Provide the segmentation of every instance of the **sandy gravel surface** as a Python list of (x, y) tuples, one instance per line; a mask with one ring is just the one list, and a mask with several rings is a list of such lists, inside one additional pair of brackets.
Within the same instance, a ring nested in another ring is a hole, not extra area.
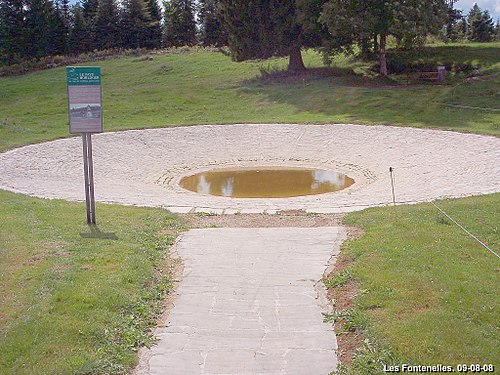
[[(428, 201), (438, 198), (483, 194), (500, 191), (500, 138), (442, 131), (382, 126), (336, 125), (295, 125), (291, 124), (247, 125), (212, 125), (104, 133), (94, 136), (94, 160), (97, 201), (124, 204), (164, 207), (176, 212), (253, 213), (274, 213), (280, 210), (300, 210), (319, 213), (346, 212), (392, 203), (389, 167), (394, 167), (396, 180), (396, 200), (401, 203)], [(220, 167), (247, 167), (266, 166), (314, 167), (342, 172), (355, 179), (356, 183), (349, 188), (340, 192), (292, 198), (268, 199), (240, 199), (203, 195), (189, 192), (179, 187), (178, 183), (183, 176)], [(81, 138), (77, 137), (23, 147), (0, 154), (0, 188), (40, 197), (84, 200), (82, 151)]]

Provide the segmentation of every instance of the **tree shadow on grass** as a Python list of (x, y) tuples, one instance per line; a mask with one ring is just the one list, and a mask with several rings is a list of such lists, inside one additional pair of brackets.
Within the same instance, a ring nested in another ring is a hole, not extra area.
[[(261, 71), (261, 76), (243, 82), (240, 88), (242, 92), (265, 96), (267, 105), (280, 104), (292, 105), (296, 110), (291, 117), (299, 120), (316, 116), (319, 122), (336, 122), (348, 120), (353, 122), (448, 129), (496, 134), (500, 133), (498, 115), (496, 111), (494, 86), (498, 84), (498, 79), (491, 82), (492, 87), (483, 88), (474, 82), (467, 83), (471, 86), (457, 88), (457, 84), (445, 84), (421, 83), (408, 85), (390, 78), (382, 78), (375, 74), (357, 73), (352, 68), (342, 68), (333, 67), (308, 69), (305, 73), (298, 75), (291, 75), (284, 71)], [(469, 103), (468, 107), (489, 107), (493, 110), (456, 107), (455, 103)]]
[(489, 70), (489, 74), (500, 74), (499, 60), (500, 52), (500, 43), (475, 43), (477, 44), (464, 45), (427, 46), (421, 49), (410, 51), (394, 50), (388, 51), (388, 59), (393, 58), (397, 58), (411, 62), (425, 62), (430, 64), (451, 65), (471, 65), (485, 70)]
[(247, 80), (242, 84), (252, 87), (275, 85), (279, 84), (290, 85), (302, 85), (310, 82), (319, 81), (334, 81), (340, 85), (366, 87), (376, 87), (393, 86), (394, 82), (388, 79), (383, 78), (372, 72), (365, 71), (364, 74), (356, 73), (353, 68), (347, 67), (324, 67), (308, 68), (303, 72), (299, 74), (291, 74), (286, 70), (274, 68), (270, 68), (266, 69), (262, 67), (260, 69), (260, 76)]

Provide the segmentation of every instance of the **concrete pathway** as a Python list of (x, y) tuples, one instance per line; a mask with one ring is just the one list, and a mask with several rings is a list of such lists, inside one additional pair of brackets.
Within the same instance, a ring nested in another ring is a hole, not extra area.
[(336, 339), (330, 324), (323, 323), (322, 312), (328, 311), (323, 284), (318, 281), (339, 252), (340, 243), (345, 239), (345, 231), (339, 227), (315, 228), (259, 228), (195, 229), (184, 234), (175, 250), (184, 262), (184, 276), (176, 291), (177, 295), (165, 326), (158, 328), (156, 332), (159, 342), (149, 350), (143, 350), (136, 374), (281, 374), (327, 374), (336, 368)]

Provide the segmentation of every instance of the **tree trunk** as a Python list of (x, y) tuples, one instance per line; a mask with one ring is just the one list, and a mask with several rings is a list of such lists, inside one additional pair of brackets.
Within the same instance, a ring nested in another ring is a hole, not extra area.
[(377, 54), (379, 53), (378, 35), (377, 33), (374, 33), (373, 36), (373, 45), (374, 53)]
[(288, 72), (292, 74), (299, 74), (305, 72), (306, 69), (302, 58), (300, 45), (296, 45), (292, 47), (291, 48), (289, 57)]
[(365, 37), (363, 37), (361, 41), (361, 53), (363, 57), (367, 57), (368, 56), (370, 52), (369, 43), (369, 39)]
[(380, 74), (383, 76), (387, 76), (387, 68), (386, 53), (385, 48), (386, 50), (386, 35), (381, 33), (380, 38), (380, 49), (379, 54)]

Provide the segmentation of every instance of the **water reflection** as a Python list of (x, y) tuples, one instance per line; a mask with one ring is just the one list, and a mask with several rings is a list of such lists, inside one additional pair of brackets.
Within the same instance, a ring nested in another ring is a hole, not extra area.
[(353, 179), (343, 174), (327, 170), (305, 169), (265, 168), (261, 169), (227, 169), (210, 171), (183, 178), (180, 183), (183, 188), (197, 193), (238, 198), (267, 198), (288, 197), (317, 194), (338, 191), (348, 187), (354, 183)]

